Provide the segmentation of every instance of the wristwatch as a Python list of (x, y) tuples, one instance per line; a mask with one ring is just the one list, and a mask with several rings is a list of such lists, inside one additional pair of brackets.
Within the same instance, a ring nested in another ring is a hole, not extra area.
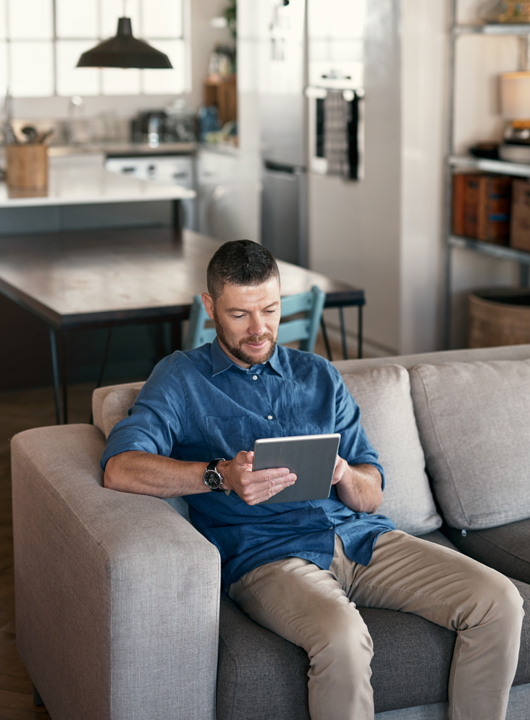
[(223, 477), (216, 469), (219, 462), (224, 461), (224, 458), (216, 458), (209, 463), (204, 474), (204, 482), (210, 490), (218, 492), (224, 492), (225, 488), (223, 488)]

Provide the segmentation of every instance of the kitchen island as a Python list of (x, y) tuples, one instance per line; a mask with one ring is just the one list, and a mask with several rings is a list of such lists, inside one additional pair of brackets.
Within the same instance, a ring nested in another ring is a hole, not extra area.
[[(69, 206), (93, 206), (130, 204), (162, 202), (171, 203), (173, 226), (178, 228), (178, 203), (182, 200), (195, 198), (195, 191), (173, 184), (155, 184), (124, 175), (108, 172), (98, 163), (55, 164), (52, 159), (50, 163), (48, 186), (44, 191), (10, 189), (5, 182), (0, 183), (0, 234), (16, 232), (3, 211), (37, 208), (57, 208)], [(100, 227), (105, 227), (107, 213), (101, 211)], [(98, 227), (97, 209), (93, 209), (91, 213), (93, 220)], [(43, 230), (50, 230), (45, 220)], [(21, 226), (20, 232), (26, 232), (27, 228)]]

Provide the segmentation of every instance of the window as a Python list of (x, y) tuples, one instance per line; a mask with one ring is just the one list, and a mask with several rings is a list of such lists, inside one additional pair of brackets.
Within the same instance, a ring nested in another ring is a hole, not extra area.
[(75, 68), (81, 53), (93, 47), (99, 42), (115, 35), (118, 17), (124, 14), (122, 0), (4, 0), (0, 0), (0, 94), (5, 94), (7, 86), (14, 97), (38, 97), (82, 95), (180, 94), (186, 90), (186, 60), (183, 21), (183, 0), (128, 0), (125, 14), (131, 18), (134, 36), (145, 40), (169, 56), (174, 70), (160, 70)]

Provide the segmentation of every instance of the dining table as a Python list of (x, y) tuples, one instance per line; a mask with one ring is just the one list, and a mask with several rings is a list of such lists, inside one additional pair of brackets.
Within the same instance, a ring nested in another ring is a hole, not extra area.
[[(108, 341), (102, 352), (102, 369), (105, 364), (111, 330), (118, 326), (151, 323), (168, 323), (171, 330), (171, 352), (182, 347), (182, 324), (188, 317), (194, 296), (206, 290), (206, 271), (209, 260), (220, 245), (221, 241), (184, 229), (171, 226), (96, 229), (8, 235), (0, 237), (0, 293), (47, 324), (49, 328), (57, 424), (68, 421), (68, 372), (66, 346), (69, 333), (88, 328), (108, 328)], [(343, 308), (356, 305), (359, 313), (358, 356), (362, 356), (362, 309), (365, 303), (364, 291), (303, 267), (279, 261), (282, 296), (305, 292), (317, 284), (326, 294), (325, 308), (339, 308), (343, 355), (347, 350)], [(331, 354), (324, 322), (324, 335), (330, 360)]]

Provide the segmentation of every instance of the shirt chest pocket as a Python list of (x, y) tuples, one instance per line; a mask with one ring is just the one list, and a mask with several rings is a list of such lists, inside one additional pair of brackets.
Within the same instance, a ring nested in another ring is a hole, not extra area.
[(205, 416), (205, 422), (206, 434), (205, 441), (210, 451), (212, 457), (225, 457), (229, 460), (242, 450), (248, 451), (253, 449), (255, 439), (255, 435), (251, 426), (252, 424), (249, 418), (245, 416)]

